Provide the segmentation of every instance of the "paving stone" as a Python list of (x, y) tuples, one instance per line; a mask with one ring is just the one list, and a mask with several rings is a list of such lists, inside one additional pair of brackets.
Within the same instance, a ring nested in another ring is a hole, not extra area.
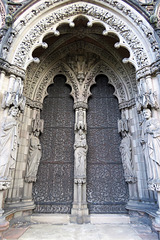
[(20, 239), (18, 238), (24, 234), (24, 232), (29, 228), (10, 228), (4, 233), (3, 237), (8, 240)]
[(92, 224), (78, 225), (74, 224), (64, 225), (39, 224), (37, 224), (29, 227), (29, 229), (18, 239), (21, 240), (40, 240), (38, 239), (45, 240), (98, 240), (142, 240), (129, 224), (106, 224), (96, 225)]

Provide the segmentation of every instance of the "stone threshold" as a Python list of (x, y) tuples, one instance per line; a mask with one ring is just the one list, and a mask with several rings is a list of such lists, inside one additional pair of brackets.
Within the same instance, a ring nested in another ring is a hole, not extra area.
[[(121, 214), (91, 214), (90, 217), (90, 223), (93, 224), (128, 224), (130, 223), (130, 219), (129, 215)], [(25, 219), (34, 223), (42, 223), (61, 224), (70, 224), (70, 214), (34, 214), (25, 218)]]

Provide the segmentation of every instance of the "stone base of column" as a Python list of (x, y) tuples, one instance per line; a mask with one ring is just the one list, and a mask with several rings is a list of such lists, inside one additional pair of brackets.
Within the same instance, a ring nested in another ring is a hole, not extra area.
[(153, 222), (152, 221), (152, 226), (154, 229), (154, 230), (158, 232), (159, 240), (160, 238), (160, 216), (158, 216), (158, 218), (157, 216)]
[(0, 220), (0, 240), (3, 240), (3, 235), (4, 231), (6, 231), (9, 227), (9, 222), (7, 221), (3, 218), (1, 219)]
[(79, 206), (75, 204), (73, 204), (73, 207), (71, 211), (70, 221), (71, 223), (84, 224), (90, 223), (90, 219), (89, 212), (87, 206), (87, 204), (81, 205), (81, 208), (77, 207)]
[(34, 201), (31, 199), (24, 199), (21, 201), (17, 202), (7, 203), (5, 204), (5, 208), (13, 209), (14, 208), (21, 210), (30, 209), (34, 209), (35, 207)]

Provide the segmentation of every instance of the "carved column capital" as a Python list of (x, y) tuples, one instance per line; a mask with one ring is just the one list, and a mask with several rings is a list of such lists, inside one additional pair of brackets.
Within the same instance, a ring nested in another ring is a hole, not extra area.
[(137, 81), (138, 81), (142, 78), (153, 75), (154, 73), (154, 75), (160, 72), (160, 59), (158, 59), (158, 60), (154, 62), (150, 65), (144, 67), (138, 70), (137, 69), (136, 76)]
[(2, 70), (6, 72), (7, 75), (12, 74), (18, 77), (18, 76), (22, 78), (23, 80), (25, 79), (26, 71), (24, 69), (20, 68), (15, 65), (13, 65), (1, 58), (0, 59), (0, 70)]
[(160, 192), (160, 179), (155, 179), (151, 181), (148, 181), (148, 189), (154, 191)]
[(0, 191), (5, 190), (10, 188), (11, 181), (3, 178), (0, 178)]
[(75, 103), (74, 104), (74, 109), (80, 109), (78, 108), (88, 109), (88, 104), (86, 102), (82, 102), (80, 101)]
[(136, 100), (136, 105), (138, 113), (144, 109), (149, 108), (158, 109), (159, 107), (157, 95), (157, 92), (152, 90), (152, 79), (151, 75), (147, 75), (146, 77), (141, 78), (139, 82), (138, 83), (138, 93), (135, 100)]
[(83, 179), (75, 178), (74, 181), (75, 184), (82, 184), (86, 183), (86, 179), (84, 178), (85, 179), (81, 178)]
[(31, 108), (39, 109), (42, 110), (43, 106), (43, 104), (41, 102), (37, 101), (35, 101), (27, 97), (26, 98), (26, 105), (27, 105)]
[(20, 111), (24, 111), (26, 99), (23, 95), (23, 82), (21, 77), (16, 77), (16, 75), (12, 74), (11, 73), (9, 84), (8, 91), (5, 92), (3, 97), (2, 108), (9, 108), (13, 106), (16, 108), (19, 108)]

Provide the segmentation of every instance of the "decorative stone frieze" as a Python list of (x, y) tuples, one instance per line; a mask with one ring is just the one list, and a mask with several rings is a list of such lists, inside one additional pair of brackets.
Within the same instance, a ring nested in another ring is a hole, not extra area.
[[(94, 18), (99, 21), (105, 23), (106, 28), (106, 32), (110, 31), (118, 34), (120, 39), (123, 38), (127, 48), (131, 50), (128, 51), (132, 51), (135, 56), (137, 66), (140, 67), (148, 65), (148, 58), (145, 52), (143, 47), (137, 37), (127, 25), (121, 20), (120, 20), (114, 15), (107, 11), (103, 8), (97, 7), (89, 3), (88, 4), (84, 3), (74, 3), (61, 8), (61, 9), (56, 11), (49, 16), (45, 19), (43, 19), (31, 30), (29, 34), (25, 36), (25, 37), (21, 43), (19, 48), (15, 55), (14, 59), (14, 63), (19, 66), (24, 66), (26, 59), (27, 54), (31, 49), (31, 48), (37, 41), (40, 36), (45, 33), (46, 30), (51, 31), (50, 27), (54, 24), (58, 24), (60, 20), (64, 22), (66, 17), (68, 23), (72, 21), (67, 19), (78, 14), (84, 14), (87, 16)], [(153, 51), (157, 51), (157, 47), (155, 47), (156, 41), (153, 34), (142, 21), (139, 21), (139, 25), (143, 31), (143, 32), (147, 34), (150, 39), (148, 40), (152, 42)], [(92, 25), (91, 18), (89, 18), (89, 25)], [(119, 46), (121, 46), (122, 41), (120, 40)], [(133, 63), (133, 58), (132, 61)]]
[(0, 70), (4, 70), (7, 74), (12, 74), (18, 77), (21, 77), (23, 80), (25, 77), (25, 70), (21, 69), (18, 67), (14, 65), (13, 65), (6, 61), (0, 58)]
[(0, 177), (0, 191), (5, 190), (10, 188), (11, 181), (6, 179), (7, 178), (4, 178)]
[[(133, 21), (143, 32), (146, 36), (150, 42), (153, 49), (153, 51), (158, 51), (158, 46), (154, 37), (153, 31), (146, 26), (146, 24), (138, 15), (136, 11), (133, 11), (130, 6), (126, 4), (123, 2), (119, 3), (118, 1), (106, 1), (102, 0), (103, 4), (106, 4), (107, 7), (112, 8), (129, 18), (131, 22)], [(18, 24), (17, 29), (18, 31), (25, 25), (35, 17), (35, 16), (40, 14), (41, 12), (50, 8), (56, 4), (62, 1), (55, 1), (57, 2), (52, 1), (49, 1), (41, 3), (40, 4), (33, 8), (33, 5), (32, 7), (32, 11), (24, 17), (26, 18), (20, 21), (24, 23), (22, 24)], [(63, 20), (65, 16), (65, 12), (67, 12), (67, 17), (69, 17), (68, 14), (70, 11), (70, 13), (74, 12), (74, 8), (71, 6), (69, 6), (69, 11), (68, 10), (67, 8), (63, 9), (63, 19), (59, 10), (56, 14), (56, 18), (54, 19), (59, 19)], [(89, 6), (89, 11), (90, 11), (94, 12), (94, 16), (99, 17), (103, 22), (106, 18), (107, 19), (105, 14), (104, 13), (98, 14), (98, 12), (97, 7), (96, 9), (94, 5), (90, 8)], [(86, 10), (84, 5), (85, 5), (88, 7), (86, 3), (83, 5), (78, 5), (76, 10), (76, 14), (84, 13), (83, 12), (84, 9), (85, 13), (86, 15), (87, 13), (87, 8)], [(103, 18), (101, 16), (102, 14)], [(49, 18), (46, 19), (49, 20)], [(49, 26), (49, 21), (48, 24)]]
[(87, 52), (82, 52), (80, 55), (80, 53), (76, 55), (67, 55), (66, 57), (66, 61), (64, 62), (67, 62), (69, 67), (70, 67), (75, 74), (80, 85), (82, 85), (89, 70), (90, 69), (99, 61), (99, 56), (93, 53)]
[(130, 99), (132, 100), (121, 102), (123, 103), (119, 103), (119, 109), (121, 110), (122, 109), (129, 108), (135, 105), (136, 104), (135, 99)]
[(4, 5), (1, 0), (0, 1), (0, 11), (1, 19), (1, 23), (0, 28), (5, 25), (5, 19), (6, 13)]
[[(61, 73), (65, 74), (68, 79), (71, 79), (72, 85), (75, 80), (77, 83), (74, 84), (74, 90), (73, 94), (76, 101), (78, 101), (79, 97), (76, 92), (81, 88), (85, 88), (83, 92), (83, 101), (90, 95), (89, 88), (91, 85), (90, 83), (94, 84), (94, 81), (96, 74), (105, 74), (109, 77), (110, 83), (114, 86), (116, 90), (115, 95), (119, 97), (119, 102), (124, 102), (128, 99), (125, 98), (133, 98), (137, 89), (135, 77), (135, 69), (130, 65), (123, 65), (118, 57), (115, 52), (114, 56), (106, 50), (106, 52), (100, 48), (92, 44), (84, 43), (83, 41), (79, 41), (71, 44), (67, 47), (63, 48), (57, 51), (49, 54), (50, 52), (43, 57), (40, 64), (37, 68), (32, 64), (33, 70), (29, 67), (27, 77), (25, 81), (25, 86), (24, 91), (26, 96), (37, 101), (41, 102), (46, 95), (45, 91), (55, 75)], [(76, 75), (77, 75), (77, 64), (75, 69), (73, 72), (73, 65), (67, 69), (66, 67), (65, 55), (67, 55), (71, 52), (75, 51), (76, 52), (80, 50), (81, 48), (81, 55), (88, 56), (88, 60), (86, 62), (89, 66), (86, 65), (85, 70), (87, 73), (85, 77), (84, 84), (78, 87), (78, 83)], [(57, 63), (54, 67), (54, 61), (58, 60), (59, 58), (63, 60), (64, 64), (63, 63), (65, 73), (61, 67), (62, 64)], [(95, 57), (95, 60), (90, 63), (89, 60), (89, 56), (92, 56), (92, 53)], [(99, 58), (103, 60), (96, 65), (92, 64), (98, 62)], [(39, 82), (41, 88), (37, 88), (37, 82)], [(125, 85), (127, 85), (127, 95), (126, 90)], [(36, 92), (32, 89), (36, 88)], [(116, 74), (114, 69), (117, 69)], [(45, 76), (42, 74), (46, 72)], [(67, 83), (71, 85), (70, 81)], [(95, 39), (99, 41), (101, 39)]]
[(74, 109), (80, 109), (78, 108), (86, 109), (87, 111), (88, 107), (88, 104), (84, 102), (78, 102), (74, 103)]
[(43, 104), (40, 102), (31, 100), (30, 98), (26, 98), (26, 105), (30, 106), (32, 108), (42, 109), (43, 108)]
[(158, 60), (154, 62), (149, 66), (145, 66), (144, 68), (140, 69), (136, 72), (136, 77), (137, 81), (141, 79), (142, 78), (146, 78), (147, 76), (151, 76), (156, 74), (160, 72), (160, 66), (159, 68), (160, 64), (160, 60), (158, 58)]

